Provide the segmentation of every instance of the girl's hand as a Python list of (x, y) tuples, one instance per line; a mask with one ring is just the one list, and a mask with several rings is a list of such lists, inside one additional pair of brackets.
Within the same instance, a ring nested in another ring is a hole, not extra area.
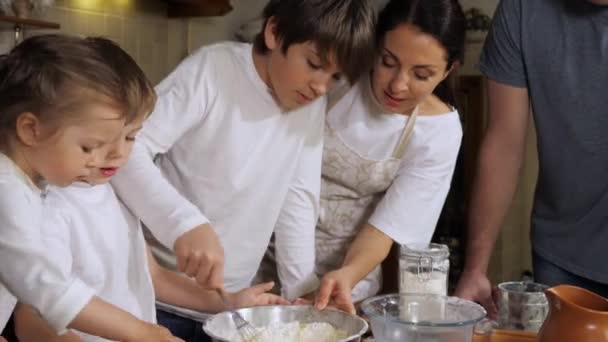
[(319, 310), (322, 310), (329, 306), (331, 306), (354, 315), (356, 312), (355, 307), (353, 303), (351, 294), (352, 290), (352, 285), (350, 279), (347, 274), (342, 268), (328, 273), (322, 278), (320, 286), (314, 302), (315, 307)]
[(255, 306), (274, 305), (288, 305), (291, 303), (280, 296), (267, 292), (273, 289), (274, 282), (269, 282), (265, 283), (259, 284), (232, 294), (228, 294), (230, 303), (239, 308)]
[(141, 323), (135, 331), (133, 336), (126, 342), (184, 342), (183, 340), (173, 336), (168, 329), (159, 325), (147, 323), (142, 321)]
[(304, 297), (301, 297), (296, 299), (291, 303), (294, 305), (314, 305), (314, 301), (312, 299), (308, 299)]
[(298, 298), (292, 301), (293, 306), (294, 305), (314, 305), (314, 300), (316, 295), (316, 291), (313, 291)]

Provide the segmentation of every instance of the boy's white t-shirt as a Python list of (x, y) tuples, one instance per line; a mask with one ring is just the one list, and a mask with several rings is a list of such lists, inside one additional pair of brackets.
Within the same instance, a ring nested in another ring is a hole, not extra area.
[[(318, 214), (323, 131), (326, 101), (324, 97), (287, 114), (281, 110), (255, 69), (251, 44), (227, 42), (202, 48), (186, 59), (157, 88), (159, 98), (154, 111), (146, 121), (139, 135), (129, 162), (112, 181), (121, 198), (166, 247), (172, 248), (177, 237), (193, 227), (210, 221), (218, 235), (225, 252), (225, 285), (227, 290), (236, 291), (249, 286), (259, 266), (273, 232), (275, 236), (279, 275), (285, 297), (296, 297), (314, 289), (318, 283), (314, 270), (314, 231)], [(161, 174), (151, 161), (151, 156), (158, 155)], [(171, 255), (168, 263), (176, 263)]]
[(58, 265), (54, 264), (54, 253), (41, 243), (42, 223), (42, 198), (45, 194), (5, 155), (0, 152), (0, 304), (0, 330), (4, 329), (7, 320), (14, 308), (17, 298), (22, 302), (34, 306), (48, 323), (60, 334), (66, 327), (93, 297), (94, 291), (80, 280), (62, 272)]
[[(396, 177), (371, 215), (368, 222), (399, 243), (426, 243), (430, 242), (450, 186), (462, 138), (462, 129), (458, 112), (454, 110), (443, 114), (433, 115), (417, 115), (412, 136), (404, 152)], [(349, 148), (364, 158), (372, 160), (385, 160), (391, 158), (410, 116), (385, 112), (378, 106), (365, 100), (368, 95), (362, 92), (369, 90), (369, 79), (365, 77), (346, 92), (330, 111), (327, 116), (328, 123), (331, 128)]]
[[(52, 251), (53, 260), (65, 272), (77, 277), (94, 290), (97, 296), (147, 322), (155, 323), (155, 295), (148, 267), (145, 242), (139, 221), (125, 208), (121, 205), (110, 184), (91, 186), (80, 182), (66, 188), (49, 187), (44, 203), (42, 239), (47, 249)], [(107, 341), (99, 337), (77, 332), (86, 341)]]

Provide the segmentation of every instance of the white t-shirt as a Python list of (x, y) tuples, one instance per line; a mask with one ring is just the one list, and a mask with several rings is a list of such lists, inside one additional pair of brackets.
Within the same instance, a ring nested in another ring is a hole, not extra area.
[(93, 297), (93, 290), (80, 280), (62, 272), (60, 268), (54, 263), (55, 255), (41, 243), (42, 223), (42, 192), (8, 157), (0, 153), (0, 306), (0, 330), (4, 329), (7, 320), (14, 308), (17, 298), (22, 302), (31, 305), (37, 309), (45, 320), (60, 334), (66, 327)]
[[(279, 276), (282, 282), (284, 296), (295, 297), (314, 289), (318, 281), (314, 273), (314, 232), (318, 211), (324, 118), (326, 99), (321, 98), (302, 108), (286, 113), (279, 108), (254, 67), (251, 44), (227, 42), (201, 48), (180, 64), (174, 72), (157, 87), (159, 98), (154, 111), (146, 121), (136, 143), (129, 162), (113, 180), (117, 193), (159, 240), (171, 249), (178, 236), (194, 226), (210, 221), (218, 234), (225, 251), (225, 285), (228, 290), (235, 291), (249, 286), (258, 268), (273, 231), (276, 239)], [(164, 178), (151, 162), (151, 156), (161, 154), (159, 163)]]
[[(386, 234), (399, 243), (428, 243), (431, 239), (449, 189), (462, 137), (462, 130), (457, 110), (443, 114), (426, 116), (419, 114), (416, 119), (411, 139), (405, 151), (396, 177), (369, 219), (369, 223)], [(370, 86), (360, 81), (347, 92), (328, 113), (328, 123), (345, 144), (364, 158), (375, 160), (383, 160), (391, 157), (400, 139), (409, 117), (401, 114), (384, 113), (376, 107), (372, 108), (363, 96), (364, 86)]]
[[(80, 279), (93, 289), (98, 297), (122, 309), (147, 322), (156, 323), (154, 291), (148, 267), (145, 242), (139, 221), (120, 204), (110, 184), (92, 186), (82, 183), (77, 183), (67, 188), (50, 187), (44, 203), (44, 216), (42, 238), (47, 249), (52, 251), (53, 260), (64, 272)], [(77, 332), (86, 341), (106, 341), (102, 338)]]

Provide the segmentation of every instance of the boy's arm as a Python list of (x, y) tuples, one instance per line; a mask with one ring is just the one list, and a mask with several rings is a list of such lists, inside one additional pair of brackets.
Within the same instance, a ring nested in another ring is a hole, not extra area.
[[(155, 291), (156, 297), (161, 302), (172, 305), (202, 312), (213, 313), (223, 311), (227, 309), (223, 299), (217, 291), (204, 289), (197, 284), (194, 280), (183, 275), (166, 269), (159, 265), (148, 248), (148, 264)], [(273, 283), (262, 284), (234, 293), (227, 293), (226, 298), (234, 308), (254, 306), (259, 305), (282, 304), (289, 304), (289, 302), (278, 296), (268, 293), (273, 287)]]
[(159, 265), (148, 247), (147, 249), (148, 265), (153, 283), (156, 299), (164, 303), (203, 312), (219, 312), (225, 309), (223, 302), (217, 291), (210, 291), (203, 288), (192, 279), (176, 272), (173, 272)]
[(319, 281), (315, 273), (315, 230), (319, 212), (319, 204), (324, 125), (324, 105), (322, 110), (316, 117), (315, 121), (311, 127), (300, 155), (295, 175), (286, 197), (274, 231), (276, 247), (277, 270), (282, 286), (282, 295), (290, 301), (317, 289)]
[(223, 250), (218, 237), (213, 228), (200, 210), (180, 194), (167, 180), (153, 162), (152, 156), (147, 150), (146, 140), (142, 137), (135, 144), (128, 162), (118, 174), (112, 179), (112, 183), (119, 197), (132, 212), (153, 232), (154, 236), (175, 252), (178, 269), (189, 276), (196, 277), (197, 281), (203, 286), (211, 288), (223, 288)]
[(129, 161), (112, 180), (112, 184), (120, 198), (135, 215), (140, 218), (158, 240), (176, 253), (178, 269), (195, 278), (202, 285), (213, 288), (223, 287), (223, 250), (216, 234), (208, 220), (199, 209), (178, 192), (173, 185), (168, 182), (152, 160), (156, 155), (168, 152), (179, 139), (193, 127), (203, 122), (209, 110), (206, 105), (213, 102), (214, 90), (207, 87), (209, 70), (204, 70), (206, 63), (206, 53), (199, 53), (188, 58), (166, 79), (156, 88), (159, 96), (153, 112), (145, 122), (136, 142)]

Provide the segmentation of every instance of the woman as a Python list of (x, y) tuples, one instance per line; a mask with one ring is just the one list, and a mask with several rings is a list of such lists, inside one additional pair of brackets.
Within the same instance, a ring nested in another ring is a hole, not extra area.
[(349, 89), (341, 91), (330, 105), (326, 123), (322, 176), (320, 217), (317, 225), (316, 242), (317, 274), (322, 278), (315, 305), (322, 310), (330, 300), (341, 308), (354, 313), (353, 303), (377, 294), (381, 286), (381, 271), (379, 265), (388, 254), (393, 241), (400, 243), (429, 243), (449, 188), (462, 136), (461, 125), (446, 78), (463, 60), (465, 21), (462, 10), (457, 0), (391, 0), (379, 15), (377, 34), (378, 50), (377, 62), (369, 75)]

